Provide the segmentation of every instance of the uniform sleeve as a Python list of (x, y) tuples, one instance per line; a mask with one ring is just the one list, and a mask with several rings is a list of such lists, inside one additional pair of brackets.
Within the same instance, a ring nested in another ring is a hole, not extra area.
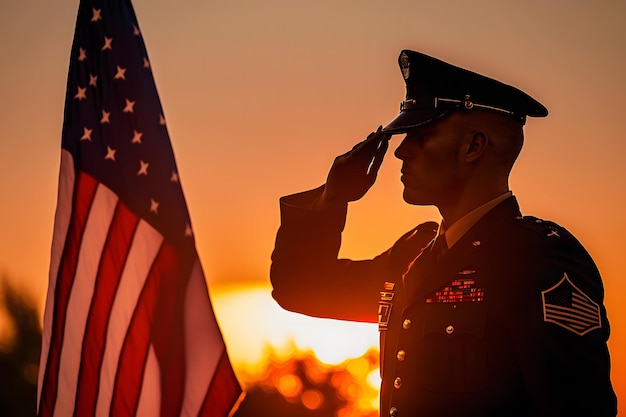
[(520, 268), (525, 276), (517, 291), (517, 301), (510, 329), (527, 392), (538, 416), (615, 416), (617, 412), (616, 398), (610, 382), (610, 361), (607, 345), (610, 329), (603, 301), (604, 291), (600, 275), (591, 257), (575, 238), (563, 229), (554, 228), (529, 249)]
[(376, 322), (378, 318), (378, 301), (385, 281), (401, 279), (409, 264), (434, 236), (437, 224), (433, 222), (423, 223), (405, 234), (391, 248), (372, 259), (362, 260), (338, 259), (341, 237), (347, 214), (347, 205), (332, 210), (322, 211), (312, 209), (313, 202), (322, 192), (321, 188), (281, 198), (281, 225), (277, 234), (270, 273), (274, 299), (285, 309), (317, 317), (367, 322)]
[(313, 316), (357, 321), (376, 322), (378, 293), (384, 279), (387, 261), (384, 253), (373, 260), (357, 261), (337, 258), (341, 242), (341, 236), (345, 223), (347, 206), (327, 211), (312, 210), (312, 204), (321, 192), (322, 188), (281, 198), (281, 225), (277, 234), (270, 273), (274, 299), (285, 309)]

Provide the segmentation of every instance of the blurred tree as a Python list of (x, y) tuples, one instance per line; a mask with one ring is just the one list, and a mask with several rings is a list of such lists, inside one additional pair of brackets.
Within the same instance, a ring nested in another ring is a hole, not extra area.
[(376, 389), (368, 386), (366, 379), (370, 372), (378, 372), (378, 351), (372, 350), (360, 358), (351, 359), (340, 365), (331, 366), (320, 363), (312, 351), (297, 351), (290, 358), (280, 359), (271, 352), (262, 376), (249, 383), (246, 389), (246, 395), (233, 417), (378, 417), (378, 412), (370, 402), (365, 408), (359, 406), (359, 399), (370, 397), (377, 398)]
[(0, 415), (4, 417), (21, 417), (36, 416), (36, 405), (38, 368), (41, 346), (41, 329), (35, 304), (32, 300), (20, 294), (10, 285), (6, 279), (2, 279), (0, 283), (0, 300), (4, 303), (9, 321), (8, 325), (12, 330), (10, 337), (0, 341), (0, 404)]

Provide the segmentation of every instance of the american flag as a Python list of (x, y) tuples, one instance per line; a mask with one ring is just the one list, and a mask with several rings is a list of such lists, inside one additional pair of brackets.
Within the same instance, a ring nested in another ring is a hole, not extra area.
[(65, 106), (57, 209), (54, 228), (39, 377), (38, 412), (40, 416), (224, 416), (229, 414), (241, 395), (241, 389), (232, 369), (213, 311), (195, 247), (194, 237), (150, 63), (130, 0), (81, 0), (71, 54)]

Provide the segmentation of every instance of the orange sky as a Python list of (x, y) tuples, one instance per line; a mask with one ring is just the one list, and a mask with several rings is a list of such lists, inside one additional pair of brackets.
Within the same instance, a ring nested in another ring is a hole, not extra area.
[[(514, 85), (533, 95), (550, 109), (550, 117), (527, 123), (525, 148), (510, 181), (524, 212), (558, 222), (575, 234), (590, 251), (603, 275), (612, 334), (613, 379), (620, 398), (626, 398), (626, 336), (626, 304), (622, 301), (626, 288), (622, 264), (626, 242), (626, 163), (626, 143), (621, 132), (626, 91), (626, 25), (626, 3), (619, 1), (452, 1), (440, 2), (354, 0), (346, 1), (241, 0), (193, 1), (134, 0), (134, 4), (152, 64), (196, 234), (198, 248), (212, 292), (235, 280), (268, 282), (269, 258), (279, 220), (278, 197), (322, 184), (333, 158), (395, 115), (405, 89), (395, 60), (401, 48), (415, 49)], [(0, 188), (3, 196), (0, 219), (0, 276), (15, 277), (43, 303), (55, 206), (62, 115), (68, 64), (78, 1), (36, 2), (32, 0), (11, 0), (0, 3), (0, 159)], [(432, 208), (409, 207), (402, 201), (397, 162), (389, 152), (375, 187), (363, 200), (351, 206), (342, 255), (367, 258), (385, 250), (402, 233), (420, 221), (439, 218)], [(255, 314), (242, 308), (242, 317)]]

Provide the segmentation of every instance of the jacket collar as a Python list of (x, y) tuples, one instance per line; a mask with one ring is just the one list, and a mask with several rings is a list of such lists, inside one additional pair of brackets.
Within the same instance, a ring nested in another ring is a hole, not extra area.
[(511, 190), (504, 193), (476, 208), (462, 217), (451, 225), (444, 225), (443, 221), (439, 231), (440, 233), (442, 233), (445, 226), (445, 234), (448, 247), (451, 248), (457, 242), (485, 215), (502, 202), (512, 196)]

